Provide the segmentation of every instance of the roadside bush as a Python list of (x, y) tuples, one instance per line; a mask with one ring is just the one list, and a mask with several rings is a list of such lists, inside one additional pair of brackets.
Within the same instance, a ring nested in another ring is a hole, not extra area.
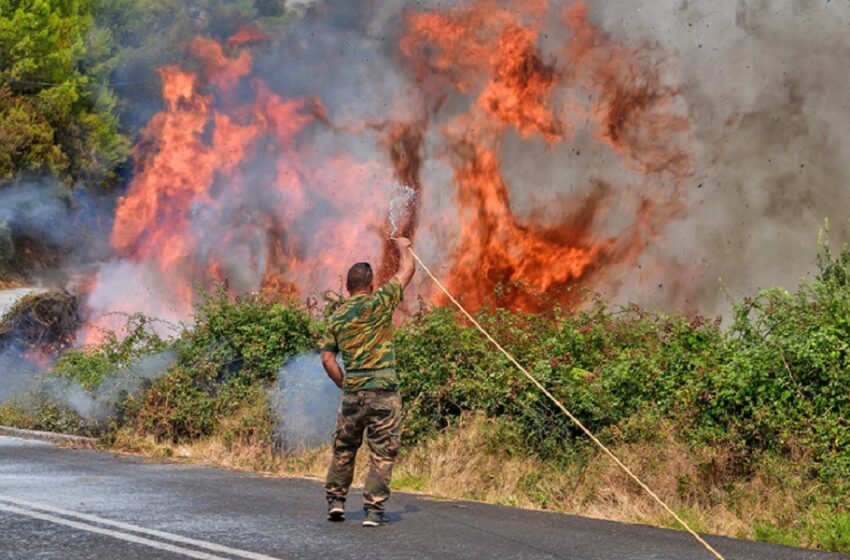
[(107, 378), (121, 370), (137, 362), (144, 357), (164, 351), (170, 343), (150, 328), (150, 320), (141, 314), (136, 314), (128, 317), (123, 331), (125, 336), (120, 337), (114, 332), (105, 333), (104, 340), (96, 346), (78, 348), (70, 350), (60, 357), (52, 371), (54, 375), (74, 381), (86, 389), (94, 389)]
[[(595, 301), (589, 310), (570, 315), (558, 314), (551, 318), (500, 311), (479, 313), (480, 322), (591, 430), (604, 432), (646, 408), (671, 413), (679, 408), (681, 401), (696, 398), (686, 389), (710, 367), (715, 367), (723, 353), (723, 337), (717, 323), (702, 319), (651, 315), (633, 306), (612, 312), (600, 301)], [(414, 440), (442, 426), (465, 411), (485, 411), (489, 416), (510, 419), (519, 429), (529, 450), (546, 456), (559, 453), (578, 430), (471, 326), (462, 325), (451, 311), (444, 308), (418, 316), (398, 332), (397, 349), (410, 420), (406, 425), (408, 437)]]
[(258, 380), (266, 382), (274, 381), (278, 370), (285, 359), (314, 348), (320, 327), (300, 301), (292, 300), (282, 303), (272, 303), (256, 294), (232, 298), (220, 289), (216, 294), (203, 294), (201, 303), (196, 307), (195, 327), (185, 335), (181, 351), (181, 359), (184, 363), (199, 362), (208, 362), (220, 365), (218, 380), (226, 380), (235, 375), (247, 381)]
[[(850, 252), (845, 249), (837, 258), (824, 249), (818, 259), (820, 274), (793, 294), (771, 289), (735, 305), (732, 325), (725, 333), (716, 319), (651, 314), (633, 306), (613, 310), (597, 299), (587, 309), (571, 315), (555, 311), (551, 317), (516, 314), (502, 310), (481, 312), (476, 318), (589, 428), (605, 438), (648, 437), (645, 428), (634, 433), (637, 418), (671, 418), (680, 423), (683, 434), (695, 445), (738, 444), (744, 449), (743, 464), (766, 452), (786, 453), (802, 444), (816, 461), (816, 471), (826, 480), (850, 480), (849, 462), (840, 458), (850, 456), (850, 398)], [(398, 332), (397, 351), (407, 406), (406, 437), (412, 442), (442, 429), (466, 411), (482, 411), (492, 418), (510, 419), (523, 438), (524, 451), (547, 457), (557, 456), (579, 432), (518, 372), (481, 335), (446, 308), (418, 314)]]
[(160, 440), (178, 441), (197, 438), (211, 433), (215, 426), (215, 410), (213, 399), (207, 390), (199, 384), (195, 373), (181, 366), (175, 366), (165, 375), (153, 382), (149, 388), (137, 398), (129, 398), (125, 405), (124, 412), (127, 419), (140, 434), (149, 434)]
[(0, 425), (17, 427), (27, 429), (76, 434), (86, 436), (92, 435), (91, 426), (73, 410), (42, 393), (34, 392), (22, 396), (16, 399), (0, 404)]
[(160, 439), (175, 441), (190, 440), (211, 434), (222, 421), (256, 397), (257, 387), (265, 388), (276, 381), (277, 372), (286, 360), (315, 346), (319, 326), (300, 302), (272, 303), (255, 294), (235, 299), (220, 290), (214, 294), (204, 294), (196, 310), (194, 327), (184, 332), (173, 344), (178, 362), (166, 375), (155, 381), (145, 393), (127, 403), (125, 415), (140, 433), (151, 434)]

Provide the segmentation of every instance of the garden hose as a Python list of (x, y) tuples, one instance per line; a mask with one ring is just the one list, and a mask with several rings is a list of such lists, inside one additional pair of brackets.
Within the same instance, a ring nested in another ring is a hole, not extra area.
[(501, 346), (455, 298), (409, 246), (408, 249), (415, 260), (450, 300), (485, 337), (514, 365), (521, 371), (528, 380), (550, 400), (597, 446), (620, 468), (646, 492), (704, 547), (719, 560), (726, 559), (697, 533), (615, 455), (575, 416), (516, 360), (510, 353)]

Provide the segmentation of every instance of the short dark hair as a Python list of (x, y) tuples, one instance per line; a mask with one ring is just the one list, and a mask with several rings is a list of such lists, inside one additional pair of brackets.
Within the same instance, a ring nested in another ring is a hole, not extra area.
[(366, 262), (358, 262), (349, 269), (347, 276), (346, 286), (348, 291), (351, 292), (361, 289), (371, 287), (373, 279), (373, 272), (370, 264)]

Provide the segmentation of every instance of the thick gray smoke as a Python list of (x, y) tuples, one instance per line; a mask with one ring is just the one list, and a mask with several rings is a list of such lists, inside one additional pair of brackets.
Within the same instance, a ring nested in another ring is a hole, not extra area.
[(0, 189), (0, 221), (18, 236), (37, 239), (49, 244), (65, 246), (75, 234), (68, 205), (62, 202), (59, 197), (59, 189), (52, 185), (42, 182), (22, 182)]
[(6, 348), (0, 349), (0, 372), (2, 372), (2, 378), (0, 378), (0, 404), (13, 397), (22, 393), (32, 386), (33, 382), (41, 372), (41, 368), (22, 359), (19, 348)]
[[(109, 205), (103, 197), (93, 196), (84, 186), (70, 191), (46, 179), (19, 178), (0, 187), (0, 279), (22, 267), (28, 266), (27, 274), (38, 288), (28, 287), (0, 292), (0, 322), (12, 321), (5, 325), (0, 336), (0, 402), (29, 388), (34, 380), (56, 356), (49, 356), (39, 348), (30, 348), (18, 335), (22, 334), (13, 317), (5, 317), (15, 304), (26, 296), (48, 288), (73, 291), (76, 274), (107, 251), (107, 236), (110, 212)], [(67, 316), (52, 317), (39, 340), (46, 344), (54, 342), (49, 332), (72, 320)], [(53, 307), (66, 316), (70, 311), (59, 306)]]
[(318, 447), (329, 444), (335, 423), (341, 392), (325, 374), (321, 364), (320, 353), (313, 352), (300, 355), (287, 362), (281, 369), (278, 376), (278, 391), (270, 397), (278, 416), (278, 432), (284, 449), (298, 449)]
[[(722, 0), (713, 3), (640, 0), (623, 4), (590, 0), (590, 20), (606, 34), (627, 45), (648, 45), (664, 54), (664, 80), (679, 91), (677, 102), (691, 119), (691, 139), (687, 146), (692, 172), (678, 187), (683, 191), (682, 208), (676, 218), (652, 238), (634, 268), (608, 271), (598, 288), (609, 297), (661, 309), (726, 313), (726, 288), (735, 298), (772, 285), (792, 289), (813, 270), (818, 230), (829, 219), (834, 243), (850, 241), (850, 64), (850, 3), (807, 0)], [(293, 56), (281, 71), (278, 57), (261, 58), (259, 65), (274, 64), (278, 72), (272, 82), (295, 94), (317, 94), (327, 103), (332, 115), (380, 117), (397, 110), (399, 93), (410, 87), (409, 75), (400, 66), (395, 47), (408, 3), (392, 2), (346, 4), (318, 2), (280, 41)], [(612, 153), (590, 134), (578, 132), (571, 140), (553, 148), (541, 142), (508, 138), (502, 150), (502, 171), (508, 181), (512, 204), (521, 219), (556, 222), (566, 211), (564, 199), (588, 191), (596, 180), (612, 184), (615, 190), (655, 188), (662, 194), (674, 187), (664, 184), (648, 185), (612, 161)], [(431, 128), (424, 150), (429, 158), (422, 171), (422, 224), (416, 242), (432, 263), (445, 263), (457, 236), (451, 172), (443, 158), (440, 135)], [(550, 54), (568, 39), (564, 27), (553, 25), (544, 41)], [(615, 232), (631, 219), (627, 208), (606, 228)], [(417, 3), (416, 9), (446, 9), (445, 2)], [(351, 148), (372, 155), (375, 149), (359, 142)], [(559, 20), (560, 4), (552, 3), (552, 22)], [(428, 290), (419, 277), (413, 289)]]
[(834, 244), (850, 241), (850, 77), (850, 3), (803, 0), (723, 0), (712, 2), (638, 0), (627, 4), (592, 2), (591, 17), (611, 35), (629, 40), (647, 39), (670, 52), (693, 124), (693, 176), (688, 183), (684, 211), (641, 260), (642, 269), (626, 272), (618, 296), (656, 307), (692, 309), (720, 313), (728, 309), (718, 279), (737, 298), (757, 289), (778, 286), (790, 289), (813, 270), (818, 230), (828, 217)]

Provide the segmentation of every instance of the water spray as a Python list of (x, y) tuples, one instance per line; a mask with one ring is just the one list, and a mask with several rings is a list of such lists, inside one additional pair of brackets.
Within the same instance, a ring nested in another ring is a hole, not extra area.
[(416, 201), (416, 191), (409, 186), (398, 184), (390, 188), (391, 195), (388, 216), (392, 228), (389, 238), (397, 236), (400, 225), (409, 220)]

